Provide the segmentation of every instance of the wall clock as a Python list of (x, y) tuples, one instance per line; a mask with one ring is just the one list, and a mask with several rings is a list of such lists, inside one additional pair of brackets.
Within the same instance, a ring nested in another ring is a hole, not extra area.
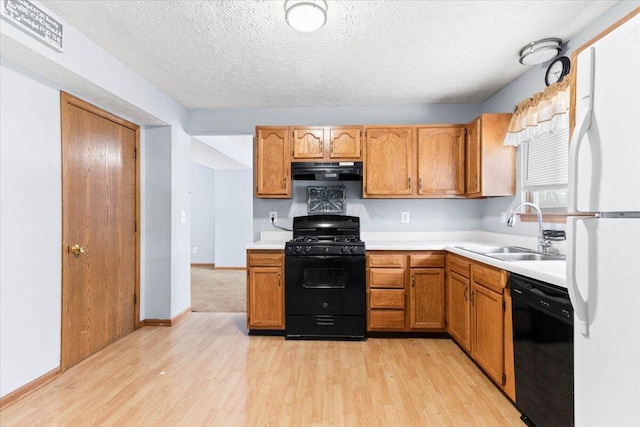
[(549, 66), (546, 72), (545, 78), (545, 82), (547, 86), (548, 86), (554, 83), (561, 82), (566, 75), (570, 72), (570, 62), (569, 57), (563, 56), (554, 60)]

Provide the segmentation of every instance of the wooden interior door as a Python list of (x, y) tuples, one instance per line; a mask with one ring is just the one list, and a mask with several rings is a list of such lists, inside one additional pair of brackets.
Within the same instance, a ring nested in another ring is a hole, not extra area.
[(139, 311), (136, 297), (138, 289), (138, 260), (137, 213), (138, 178), (136, 154), (139, 141), (139, 127), (67, 94), (61, 93), (63, 196), (63, 226), (62, 343), (61, 370), (69, 368), (134, 330)]

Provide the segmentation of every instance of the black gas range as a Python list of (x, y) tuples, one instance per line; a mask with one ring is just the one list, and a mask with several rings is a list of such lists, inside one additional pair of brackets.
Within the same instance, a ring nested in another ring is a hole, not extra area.
[(360, 239), (360, 223), (358, 217), (338, 215), (315, 215), (296, 217), (293, 221), (293, 239), (285, 244), (285, 309), (286, 319), (285, 338), (290, 339), (364, 339), (366, 330), (366, 295), (365, 244)]

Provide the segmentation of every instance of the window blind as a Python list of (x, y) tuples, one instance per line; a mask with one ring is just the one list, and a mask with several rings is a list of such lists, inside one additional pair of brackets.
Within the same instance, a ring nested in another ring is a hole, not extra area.
[(557, 188), (566, 187), (568, 183), (568, 162), (569, 132), (568, 127), (544, 134), (521, 145), (521, 181), (523, 190), (537, 190), (547, 188)]

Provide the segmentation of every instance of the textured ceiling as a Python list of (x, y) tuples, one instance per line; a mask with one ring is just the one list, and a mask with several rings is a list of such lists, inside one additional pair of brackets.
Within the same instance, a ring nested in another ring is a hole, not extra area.
[(215, 1), (78, 0), (74, 1), (41, 1), (50, 9), (187, 108), (346, 106), (443, 103), (472, 103), (484, 101), (529, 68), (517, 63), (520, 47), (540, 38), (557, 37), (568, 40), (618, 1), (384, 1), (378, 0), (328, 1), (328, 23), (316, 33), (300, 33), (288, 27), (284, 19), (284, 0), (259, 1), (223, 0)]

